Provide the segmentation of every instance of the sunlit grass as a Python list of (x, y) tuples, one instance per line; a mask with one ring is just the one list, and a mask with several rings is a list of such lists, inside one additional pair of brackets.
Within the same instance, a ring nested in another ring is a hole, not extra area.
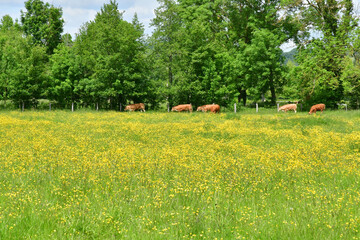
[(0, 112), (0, 239), (217, 239), (359, 239), (360, 215), (360, 112), (331, 111), (310, 116), (305, 113), (278, 113), (273, 109), (262, 113), (242, 112), (237, 114), (169, 113), (67, 112), (62, 111), (42, 112)]

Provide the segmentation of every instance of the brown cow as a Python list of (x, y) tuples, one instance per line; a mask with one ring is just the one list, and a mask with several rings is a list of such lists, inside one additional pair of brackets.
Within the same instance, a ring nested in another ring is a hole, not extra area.
[(315, 104), (317, 105), (313, 105), (310, 110), (309, 114), (311, 115), (312, 113), (316, 113), (316, 111), (321, 111), (322, 113), (325, 108), (325, 104)]
[(178, 111), (176, 112), (187, 111), (191, 112), (193, 111), (192, 106), (191, 104), (184, 104), (182, 105), (178, 105), (173, 107), (171, 111)]
[(201, 106), (200, 105), (197, 109), (197, 111), (201, 111), (204, 112), (204, 108), (207, 106), (205, 105)]
[(284, 105), (280, 107), (279, 106), (278, 112), (281, 111), (288, 112), (286, 111), (293, 110), (296, 114), (297, 104), (286, 104), (288, 105)]
[(220, 111), (220, 106), (217, 104), (214, 104), (210, 105), (204, 105), (197, 108), (197, 111), (208, 112), (206, 111), (211, 111), (213, 113), (219, 113)]
[(145, 112), (145, 107), (144, 103), (139, 103), (135, 104), (132, 104), (128, 105), (125, 107), (125, 111), (132, 111), (139, 110)]

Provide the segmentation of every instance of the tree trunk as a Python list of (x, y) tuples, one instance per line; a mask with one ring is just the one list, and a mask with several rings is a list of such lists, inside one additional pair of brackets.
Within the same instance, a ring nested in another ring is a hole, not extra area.
[(274, 83), (273, 74), (272, 69), (270, 72), (270, 84), (271, 100), (271, 104), (274, 105), (276, 104), (276, 95)]
[(117, 93), (116, 96), (117, 105), (119, 108), (120, 113), (122, 110), (122, 100), (120, 94)]
[(243, 106), (246, 106), (247, 96), (246, 90), (244, 89), (239, 89), (239, 93), (240, 93), (238, 97), (238, 101), (240, 104), (242, 98), (243, 101)]
[(109, 101), (110, 109), (111, 110), (115, 109), (117, 107), (114, 107), (114, 102), (115, 102), (113, 97), (109, 97)]
[[(173, 80), (172, 65), (172, 55), (169, 55), (169, 67), (168, 78), (168, 82), (167, 86), (169, 90), (173, 84)], [(173, 104), (172, 100), (172, 96), (170, 96), (170, 93), (167, 97), (169, 107), (170, 106), (174, 105)]]
[(7, 92), (7, 88), (5, 88), (5, 92), (4, 105), (4, 106), (6, 110), (7, 97), (8, 93)]

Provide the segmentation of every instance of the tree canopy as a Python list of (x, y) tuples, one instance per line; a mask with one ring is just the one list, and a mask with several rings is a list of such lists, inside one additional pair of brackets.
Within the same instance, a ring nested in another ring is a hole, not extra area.
[[(112, 0), (104, 4), (93, 20), (83, 24), (73, 41), (71, 35), (63, 33), (63, 10), (41, 0), (27, 0), (19, 22), (8, 15), (2, 16), (0, 24), (0, 97), (6, 105), (37, 107), (39, 99), (47, 99), (60, 109), (72, 106), (120, 110), (125, 104), (143, 102), (150, 108), (169, 107), (184, 103), (191, 103), (195, 106), (212, 103), (216, 103), (229, 108), (235, 103), (261, 102), (274, 106), (279, 98), (291, 101), (302, 101), (307, 105), (321, 102), (336, 109), (338, 103), (347, 101), (354, 107), (359, 107), (360, 89), (360, 55), (359, 30), (352, 0), (337, 1), (313, 0), (300, 1), (290, 0), (256, 1), (250, 0), (158, 0), (159, 6), (151, 23), (154, 30), (151, 36), (145, 37), (144, 26), (135, 14), (131, 22), (125, 21), (116, 1)], [(290, 61), (286, 61), (281, 46), (290, 41), (296, 44), (295, 54)]]

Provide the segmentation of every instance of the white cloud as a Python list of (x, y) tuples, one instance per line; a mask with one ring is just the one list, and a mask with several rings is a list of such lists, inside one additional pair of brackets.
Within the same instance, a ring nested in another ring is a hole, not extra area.
[[(75, 36), (75, 35), (83, 24), (90, 21), (94, 19), (97, 12), (99, 12), (103, 5), (110, 2), (110, 0), (94, 0), (86, 1), (62, 0), (57, 1), (49, 2), (55, 6), (58, 4), (62, 7), (63, 11), (63, 17), (65, 21), (64, 32), (70, 33), (71, 35)], [(145, 29), (145, 33), (149, 35), (151, 34), (151, 30), (149, 26), (151, 19), (155, 17), (154, 13), (154, 9), (157, 8), (158, 4), (156, 0), (117, 0), (119, 10), (124, 12), (123, 16), (125, 21), (131, 22), (135, 13), (137, 13), (140, 22), (144, 24)]]
[(292, 49), (296, 48), (296, 44), (291, 40), (287, 41), (287, 42), (282, 44), (280, 47), (282, 50), (282, 51), (287, 52), (291, 51)]
[[(94, 19), (97, 12), (99, 12), (103, 5), (109, 3), (111, 0), (89, 0), (85, 1), (79, 0), (47, 0), (43, 2), (47, 2), (57, 7), (61, 7), (63, 11), (63, 18), (65, 22), (64, 27), (64, 33), (69, 33), (73, 36), (78, 33), (81, 26), (85, 23)], [(158, 5), (157, 0), (117, 0), (119, 11), (125, 11), (123, 16), (125, 20), (131, 22), (136, 11), (139, 21), (144, 24), (146, 34), (150, 34), (151, 30), (149, 27), (150, 20), (155, 17), (154, 10)], [(14, 19), (20, 19), (20, 10), (25, 10), (24, 5), (25, 0), (0, 0), (0, 18), (5, 15), (9, 15)]]
[(149, 1), (150, 0), (136, 0), (132, 2), (134, 3), (130, 8), (126, 9), (125, 10), (124, 16), (124, 20), (131, 22), (133, 18), (135, 13), (137, 14), (140, 22), (144, 24), (145, 29), (145, 33), (149, 35), (151, 34), (152, 28), (149, 27), (151, 21), (155, 16), (154, 11), (158, 6), (158, 5), (157, 1), (153, 0)]
[(97, 12), (96, 10), (90, 9), (78, 8), (74, 8), (66, 7), (68, 8), (63, 8), (63, 18), (65, 22), (64, 25), (64, 33), (70, 33), (75, 38), (75, 34), (79, 32), (80, 27), (85, 23), (90, 21), (94, 19)]
[(21, 4), (19, 5), (24, 5), (24, 1), (22, 0), (0, 0), (0, 3), (1, 5), (6, 4), (17, 5)]
[[(72, 8), (91, 9), (100, 9), (105, 3), (109, 3), (111, 1), (109, 0), (85, 0), (87, 1), (81, 0), (44, 0), (47, 2), (57, 7), (68, 8)], [(117, 2), (127, 2), (129, 1), (125, 1), (121, 0)]]

